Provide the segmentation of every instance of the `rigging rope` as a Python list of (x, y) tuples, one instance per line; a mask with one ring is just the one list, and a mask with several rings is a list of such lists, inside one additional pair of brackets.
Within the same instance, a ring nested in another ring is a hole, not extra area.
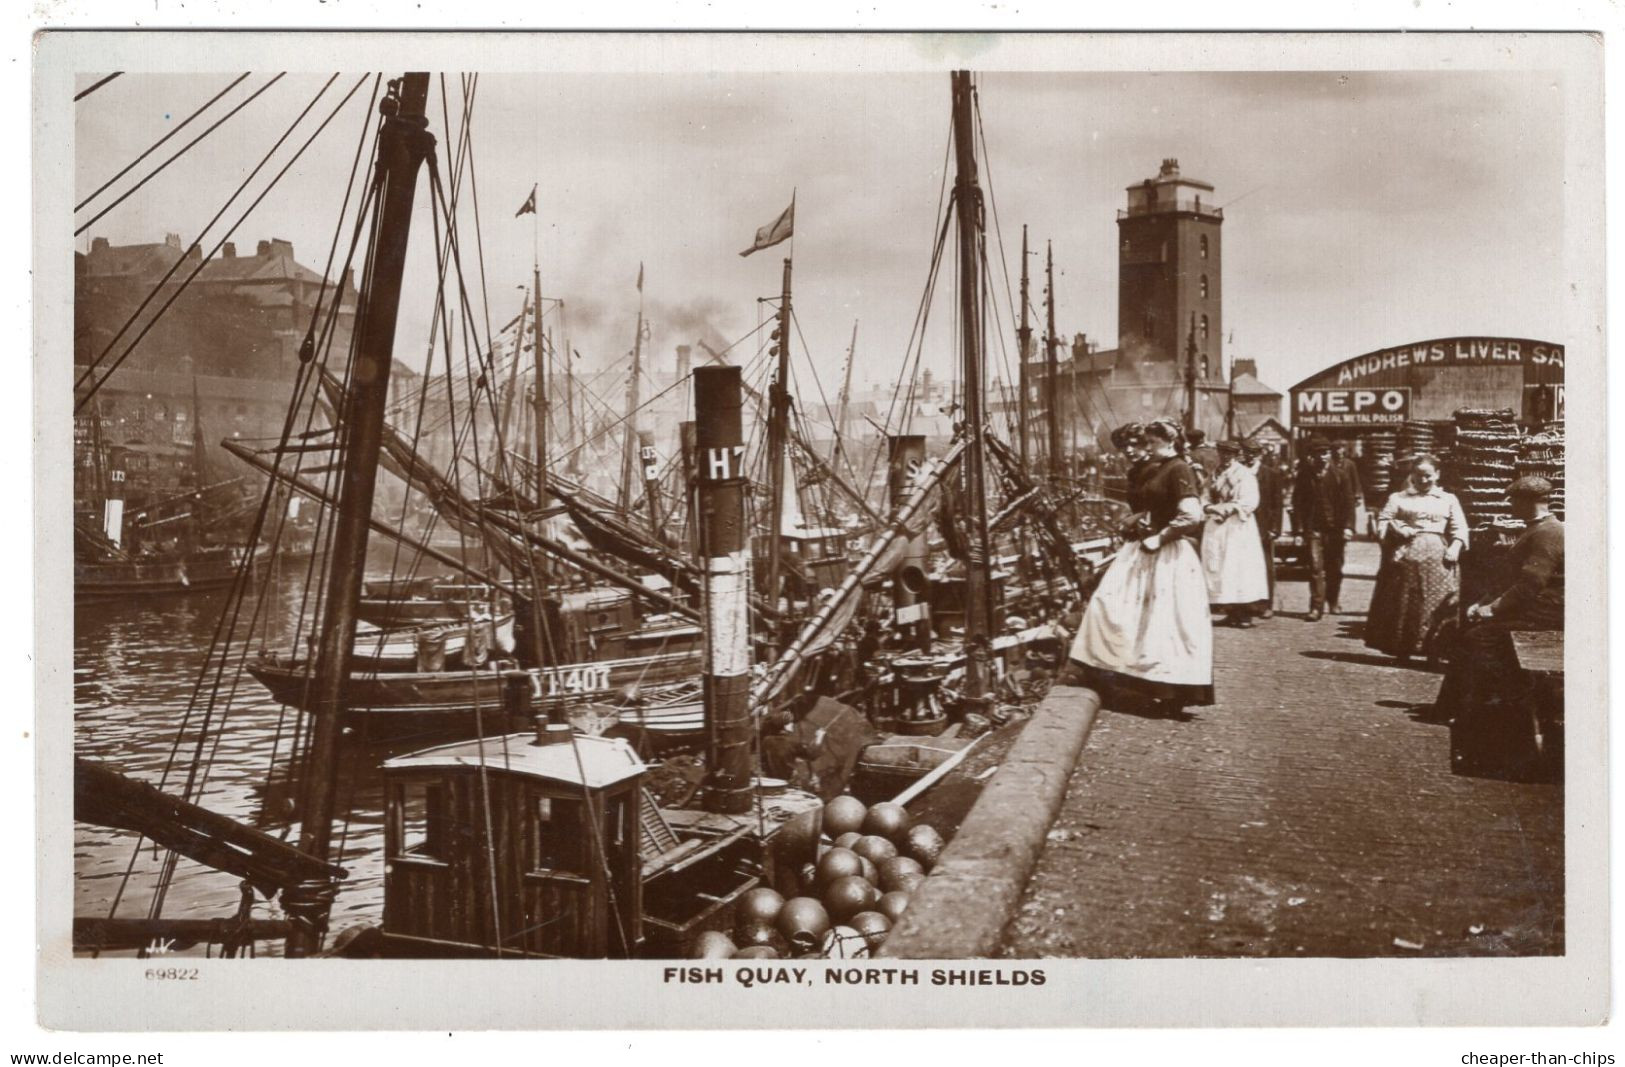
[(177, 151), (133, 186), (84, 223), (75, 229), (74, 236), (78, 236), (114, 209), (202, 141), (284, 77), (287, 72), (280, 72), (191, 141)]
[(73, 207), (73, 211), (77, 213), (93, 200), (170, 139), (180, 133), (189, 124), (249, 76), (251, 72), (244, 72), (232, 81), (218, 93), (196, 109), (178, 124), (95, 190)]
[[(206, 255), (202, 256), (194, 270), (186, 277), (119, 356), (94, 383), (84, 397), (76, 403), (75, 411), (76, 415), (89, 397), (94, 395), (111, 377), (156, 324), (212, 259), (215, 254), (246, 220), (311, 145), (322, 133), (366, 80), (367, 75), (363, 75), (315, 131), (294, 154), (235, 222)], [(74, 385), (77, 392), (86, 380), (95, 374), (99, 365), (128, 327), (128, 323)], [(269, 153), (221, 209), (222, 214), (269, 158)], [(289, 135), (316, 101), (314, 98), (311, 103), (288, 130)], [(184, 255), (164, 278), (166, 282), (183, 259)], [(149, 297), (155, 296), (163, 284), (162, 280)], [(219, 214), (205, 228), (204, 233), (218, 220)], [(331, 82), (331, 79), (317, 95), (317, 100)], [(198, 243), (194, 241), (191, 247), (196, 248)]]

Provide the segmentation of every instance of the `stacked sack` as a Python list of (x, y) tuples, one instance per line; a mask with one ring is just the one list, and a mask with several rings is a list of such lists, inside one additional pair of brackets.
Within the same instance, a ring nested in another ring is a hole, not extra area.
[(1560, 518), (1565, 518), (1565, 440), (1559, 424), (1556, 430), (1551, 429), (1553, 424), (1541, 433), (1520, 439), (1515, 475), (1519, 478), (1538, 475), (1548, 480), (1554, 486), (1549, 508)]
[(932, 826), (916, 823), (901, 804), (881, 803), (869, 807), (848, 794), (827, 802), (823, 811), (823, 830), (832, 842), (821, 847), (817, 863), (805, 865), (801, 873), (802, 895), (787, 899), (771, 888), (754, 888), (739, 899), (733, 936), (710, 930), (695, 940), (690, 958), (778, 959), (783, 958), (866, 958), (882, 944), (945, 847), (943, 838)]
[(1398, 433), (1398, 445), (1397, 460), (1405, 465), (1419, 456), (1436, 452), (1437, 446), (1434, 422), (1426, 420), (1409, 420), (1402, 424)]
[(1454, 437), (1444, 472), (1444, 488), (1456, 495), (1462, 504), (1470, 527), (1475, 528), (1509, 521), (1512, 515), (1508, 491), (1517, 474), (1520, 434), (1511, 409), (1464, 409), (1456, 412)]
[(1361, 481), (1368, 507), (1381, 507), (1392, 490), (1393, 472), (1396, 450), (1399, 445), (1399, 435), (1393, 430), (1375, 430), (1363, 436), (1363, 449), (1360, 466)]

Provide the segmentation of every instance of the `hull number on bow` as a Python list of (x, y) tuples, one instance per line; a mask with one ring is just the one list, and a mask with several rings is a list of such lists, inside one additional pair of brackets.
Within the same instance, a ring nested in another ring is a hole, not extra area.
[(554, 697), (606, 691), (610, 688), (610, 667), (601, 665), (585, 665), (576, 667), (543, 668), (532, 674), (537, 697)]

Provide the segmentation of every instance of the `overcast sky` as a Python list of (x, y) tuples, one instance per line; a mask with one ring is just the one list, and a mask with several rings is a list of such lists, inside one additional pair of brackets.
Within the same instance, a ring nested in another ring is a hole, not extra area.
[[(1257, 359), (1263, 379), (1281, 390), (1333, 362), (1380, 347), (1453, 334), (1496, 334), (1562, 341), (1563, 121), (1561, 93), (1553, 74), (984, 74), (978, 78), (988, 152), (982, 179), (998, 215), (1012, 288), (1018, 272), (1021, 224), (1029, 224), (1035, 249), (1055, 241), (1058, 332), (1116, 341), (1116, 213), (1128, 184), (1155, 175), (1163, 157), (1178, 157), (1184, 174), (1213, 183), (1224, 218), (1224, 323), (1234, 356)], [(674, 345), (701, 337), (733, 341), (758, 323), (758, 297), (777, 295), (785, 245), (742, 260), (737, 253), (797, 195), (794, 304), (814, 366), (832, 395), (855, 318), (859, 320), (857, 384), (895, 382), (926, 277), (950, 119), (946, 75), (491, 75), (480, 78), (472, 125), (489, 298), (496, 321), (513, 316), (531, 268), (533, 225), (512, 215), (537, 182), (543, 293), (566, 300), (574, 345), (592, 365), (619, 357), (632, 346), (639, 260), (645, 263), (652, 359), (669, 361)], [(193, 237), (326, 79), (290, 74), (86, 233), (121, 244)], [(80, 200), (231, 79), (129, 74), (77, 104), (76, 200)], [(241, 249), (272, 236), (293, 240), (299, 261), (321, 271), (363, 119), (364, 88), (234, 237)], [(433, 289), (426, 196), (420, 193), (397, 357), (420, 366)], [(926, 362), (941, 374), (952, 367), (952, 266), (945, 269), (928, 337)], [(141, 174), (207, 123), (200, 120), (136, 169)], [(311, 114), (323, 116), (356, 76), (342, 77)], [(447, 149), (436, 84), (430, 129)], [(225, 99), (238, 101), (268, 76), (255, 74)], [(455, 127), (462, 89), (446, 78)]]

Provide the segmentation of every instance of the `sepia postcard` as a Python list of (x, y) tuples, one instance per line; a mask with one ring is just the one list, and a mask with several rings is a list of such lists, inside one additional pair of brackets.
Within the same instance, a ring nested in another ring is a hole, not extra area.
[(1602, 39), (1583, 33), (279, 33), (50, 31), (35, 41), (33, 208), (39, 1024), (58, 1030), (558, 1029), (1570, 1025), (1605, 1021), (1609, 1002)]

